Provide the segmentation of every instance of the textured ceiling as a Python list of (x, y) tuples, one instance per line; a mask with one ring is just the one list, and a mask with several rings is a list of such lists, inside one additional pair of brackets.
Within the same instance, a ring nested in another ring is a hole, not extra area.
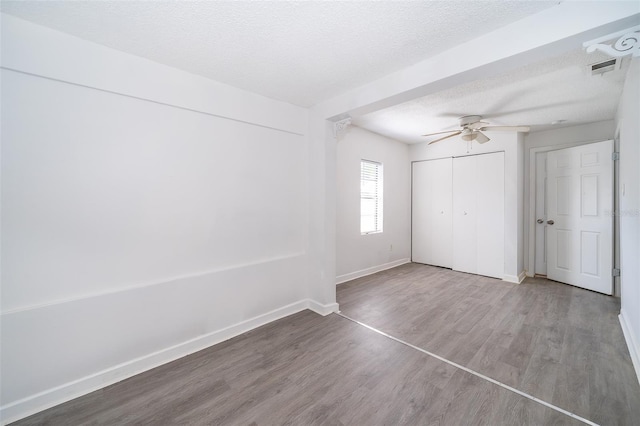
[[(554, 5), (558, 1), (408, 1), (355, 2), (313, 1), (296, 2), (220, 1), (197, 2), (79, 1), (68, 2), (48, 1), (2, 1), (0, 7), (3, 12), (92, 41), (276, 99), (302, 106), (309, 106), (423, 60), (435, 54)], [(460, 108), (467, 111), (466, 105), (453, 105), (444, 109)], [(432, 128), (424, 125), (420, 131)]]
[[(610, 58), (600, 53), (588, 54), (581, 49), (562, 56), (544, 60), (495, 77), (475, 81), (359, 117), (354, 117), (354, 124), (367, 129), (407, 143), (417, 143), (432, 140), (438, 137), (424, 138), (422, 134), (458, 128), (458, 117), (466, 115), (481, 115), (493, 125), (530, 125), (533, 131), (547, 130), (553, 127), (562, 127), (598, 121), (614, 119), (630, 59), (624, 59), (620, 69), (597, 76), (590, 75), (589, 65)], [(566, 120), (558, 125), (550, 125), (554, 120)]]

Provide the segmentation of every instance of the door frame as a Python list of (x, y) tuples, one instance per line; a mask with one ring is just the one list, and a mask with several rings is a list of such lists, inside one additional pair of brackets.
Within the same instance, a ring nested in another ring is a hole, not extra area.
[[(534, 260), (531, 266), (532, 272), (534, 275), (539, 274), (538, 269), (538, 264), (541, 262), (538, 256), (542, 251), (546, 258), (546, 225), (544, 225), (541, 231), (537, 222), (538, 219), (547, 220), (546, 213), (546, 185), (544, 180), (541, 185), (545, 187), (543, 191), (545, 196), (541, 198), (539, 192), (541, 184), (540, 180), (541, 176), (538, 174), (540, 167), (539, 160), (545, 162), (544, 174), (546, 179), (546, 171), (547, 153), (551, 151), (542, 151), (534, 154), (535, 158), (533, 163), (535, 168), (534, 174), (535, 182), (534, 188), (535, 188), (534, 196), (535, 204), (533, 207), (534, 216), (532, 216), (532, 220), (536, 221), (533, 228), (534, 229), (533, 234)], [(538, 238), (540, 233), (539, 230), (543, 233), (545, 241), (540, 242)], [(546, 275), (546, 263), (545, 261), (544, 269), (545, 273), (542, 275)], [(543, 214), (540, 214), (540, 207), (542, 207)], [(538, 204), (541, 201), (542, 206)]]
[[(616, 151), (615, 139), (603, 139), (581, 142), (573, 142), (549, 146), (535, 147), (529, 149), (528, 173), (529, 184), (525, 186), (525, 197), (528, 197), (529, 204), (525, 214), (525, 245), (526, 275), (532, 278), (535, 274), (535, 249), (536, 237), (535, 228), (536, 206), (536, 153), (546, 152), (611, 140), (614, 140), (614, 151)], [(618, 185), (616, 173), (618, 165), (616, 161), (614, 164), (613, 181), (614, 211), (619, 209), (619, 201), (615, 195)], [(614, 263), (614, 267), (618, 267), (615, 261), (618, 249), (615, 243), (619, 237), (617, 233), (619, 230), (614, 227), (613, 237), (614, 239), (613, 249)], [(614, 278), (614, 296), (619, 297), (619, 286), (615, 285), (616, 280)]]

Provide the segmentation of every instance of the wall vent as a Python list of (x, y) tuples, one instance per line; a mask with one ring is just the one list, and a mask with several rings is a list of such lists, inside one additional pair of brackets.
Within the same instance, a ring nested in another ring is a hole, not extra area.
[(614, 71), (620, 69), (621, 58), (612, 58), (587, 66), (591, 75), (601, 75), (607, 72)]

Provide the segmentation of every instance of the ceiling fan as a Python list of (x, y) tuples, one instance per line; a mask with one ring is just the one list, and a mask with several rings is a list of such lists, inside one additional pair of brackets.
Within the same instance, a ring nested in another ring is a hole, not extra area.
[(423, 136), (430, 136), (448, 133), (451, 134), (432, 141), (428, 144), (432, 144), (443, 140), (449, 138), (460, 135), (463, 140), (468, 141), (475, 141), (481, 144), (488, 142), (490, 139), (480, 131), (507, 131), (528, 132), (531, 128), (527, 126), (488, 126), (488, 122), (481, 121), (482, 117), (478, 115), (468, 115), (460, 118), (459, 121), (460, 130), (453, 130), (433, 133), (422, 135)]

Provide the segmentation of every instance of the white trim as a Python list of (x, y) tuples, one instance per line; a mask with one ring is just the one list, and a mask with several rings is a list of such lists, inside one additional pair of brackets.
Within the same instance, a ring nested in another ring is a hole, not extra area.
[(609, 34), (583, 43), (583, 48), (587, 48), (594, 44), (610, 41), (616, 38), (627, 35), (627, 34), (636, 32), (640, 32), (640, 24), (632, 27)]
[(325, 315), (338, 311), (338, 303), (323, 305), (310, 299), (304, 299), (299, 301), (222, 329), (195, 338), (120, 364), (101, 371), (36, 394), (0, 407), (0, 424), (5, 425), (44, 410), (87, 394), (154, 368), (217, 344), (284, 317), (309, 309), (321, 315)]
[(398, 260), (357, 271), (341, 275), (336, 277), (336, 285), (338, 285), (355, 279), (373, 274), (382, 271), (396, 267), (411, 262), (410, 258), (404, 258)]
[(624, 337), (629, 351), (630, 355), (639, 383), (640, 383), (640, 344), (635, 339), (633, 331), (630, 324), (626, 318), (625, 311), (621, 309), (619, 316), (619, 318)]
[(517, 276), (515, 275), (504, 275), (502, 279), (504, 281), (517, 284), (521, 284), (527, 276), (525, 271), (521, 271)]
[(256, 261), (239, 264), (230, 265), (214, 269), (204, 271), (165, 278), (159, 281), (151, 281), (129, 284), (119, 288), (112, 289), (70, 297), (52, 300), (45, 303), (30, 305), (9, 309), (0, 313), (0, 316), (13, 314), (25, 311), (34, 310), (56, 305), (74, 302), (87, 299), (131, 291), (143, 288), (162, 285), (186, 279), (201, 277), (218, 273), (280, 261), (301, 257), (305, 254), (301, 252), (277, 256)]
[(332, 313), (339, 313), (339, 307), (338, 303), (334, 303), (323, 305), (316, 301), (307, 298), (307, 308), (312, 311), (320, 315), (324, 316), (328, 315)]

